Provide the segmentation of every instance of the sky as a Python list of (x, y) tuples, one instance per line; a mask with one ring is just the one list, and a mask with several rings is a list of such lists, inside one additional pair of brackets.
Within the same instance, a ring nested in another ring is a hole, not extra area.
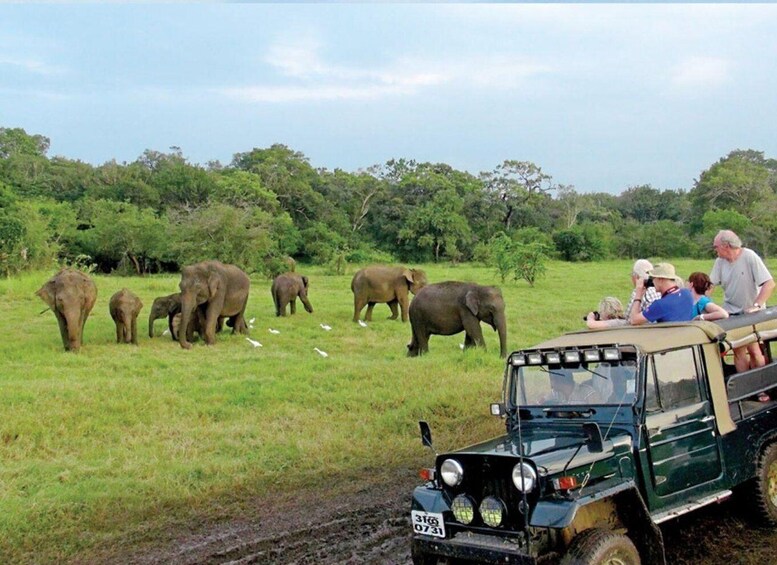
[(147, 149), (166, 152), (175, 145), (191, 163), (230, 162), (235, 154), (280, 143), (304, 154), (315, 167), (355, 171), (398, 158), (444, 163), (475, 174), (493, 169), (507, 159), (534, 162), (557, 183), (574, 186), (578, 192), (603, 191), (618, 194), (632, 186), (690, 190), (701, 172), (734, 149), (752, 149), (777, 156), (777, 4), (412, 4), (362, 3), (326, 4), (76, 4), (0, 4), (0, 127), (16, 127), (51, 138), (49, 153), (98, 165), (112, 159), (131, 163)]

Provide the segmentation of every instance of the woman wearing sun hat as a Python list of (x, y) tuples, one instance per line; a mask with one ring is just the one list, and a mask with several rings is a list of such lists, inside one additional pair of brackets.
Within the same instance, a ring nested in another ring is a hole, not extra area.
[[(676, 275), (675, 267), (669, 263), (658, 263), (648, 274), (653, 280), (656, 289), (662, 297), (653, 303), (643, 312), (638, 311), (630, 313), (630, 324), (639, 325), (651, 322), (676, 322), (692, 320), (693, 316), (694, 299), (689, 289), (683, 287), (683, 279)], [(642, 300), (645, 293), (644, 280), (639, 280), (636, 285), (635, 301)]]

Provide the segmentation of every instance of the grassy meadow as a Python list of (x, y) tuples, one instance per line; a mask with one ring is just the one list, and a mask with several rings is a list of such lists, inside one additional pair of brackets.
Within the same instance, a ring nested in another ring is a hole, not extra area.
[[(316, 312), (308, 315), (299, 303), (296, 316), (276, 319), (267, 280), (253, 277), (246, 318), (256, 318), (250, 336), (264, 345), (254, 349), (243, 336), (219, 334), (216, 346), (206, 347), (199, 342), (188, 352), (162, 334), (167, 320), (156, 321), (156, 338), (148, 338), (147, 317), (154, 297), (177, 291), (178, 276), (123, 277), (93, 276), (98, 288), (98, 301), (86, 325), (81, 354), (64, 353), (54, 316), (34, 293), (54, 271), (0, 280), (0, 563), (93, 561), (94, 557), (162, 539), (164, 531), (196, 519), (228, 519), (238, 516), (240, 507), (271, 493), (284, 494), (345, 478), (405, 467), (409, 474), (432, 459), (419, 441), (417, 420), (429, 420), (439, 450), (491, 437), (501, 431), (501, 421), (488, 416), (488, 403), (500, 398), (503, 367), (496, 333), (483, 326), (489, 350), (460, 351), (463, 335), (431, 338), (429, 355), (415, 359), (405, 357), (410, 325), (388, 320), (389, 307), (377, 304), (373, 322), (365, 328), (351, 322), (353, 306), (350, 281), (356, 266), (343, 276), (327, 276), (320, 268), (301, 266), (297, 269), (310, 277), (310, 299)], [(430, 281), (464, 280), (501, 286), (507, 305), (508, 345), (513, 349), (529, 346), (559, 333), (583, 327), (582, 317), (605, 295), (629, 298), (631, 260), (590, 264), (550, 263), (547, 275), (532, 288), (522, 281), (501, 282), (491, 269), (467, 265), (424, 265)], [(108, 309), (108, 298), (123, 286), (133, 290), (145, 303), (139, 319), (139, 346), (118, 345)], [(713, 261), (675, 260), (678, 272), (684, 276), (695, 270), (709, 271)], [(314, 351), (315, 346), (329, 354), (325, 359)]]

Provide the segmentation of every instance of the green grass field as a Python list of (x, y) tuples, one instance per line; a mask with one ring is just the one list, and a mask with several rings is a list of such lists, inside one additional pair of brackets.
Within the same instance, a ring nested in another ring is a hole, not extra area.
[[(356, 474), (362, 475), (388, 468), (414, 468), (431, 460), (418, 439), (417, 420), (426, 418), (434, 428), (437, 449), (451, 448), (498, 434), (502, 423), (488, 415), (488, 402), (499, 400), (503, 370), (496, 333), (484, 327), (489, 350), (460, 351), (463, 336), (432, 336), (429, 355), (412, 360), (404, 355), (410, 336), (409, 324), (387, 320), (388, 306), (376, 305), (374, 320), (366, 329), (352, 322), (351, 270), (345, 276), (326, 276), (321, 269), (301, 266), (298, 270), (310, 276), (314, 314), (307, 314), (299, 303), (296, 317), (275, 318), (267, 280), (254, 278), (246, 317), (256, 319), (250, 336), (264, 345), (255, 349), (243, 337), (220, 334), (214, 347), (197, 344), (188, 352), (166, 337), (147, 338), (147, 316), (154, 297), (177, 291), (178, 276), (131, 278), (93, 276), (98, 287), (98, 301), (87, 323), (81, 354), (64, 353), (54, 316), (34, 293), (52, 273), (36, 273), (0, 282), (0, 563), (90, 561), (90, 555), (131, 544), (154, 542), (167, 528), (202, 516), (227, 519), (236, 516), (240, 505), (268, 492), (286, 493)], [(583, 327), (582, 318), (606, 294), (629, 298), (631, 260), (589, 264), (550, 263), (548, 273), (533, 289), (522, 281), (501, 283), (492, 270), (471, 266), (425, 265), (430, 281), (464, 280), (501, 286), (507, 305), (509, 349), (526, 347), (557, 334)], [(139, 319), (139, 347), (116, 344), (114, 326), (108, 312), (108, 298), (123, 286), (133, 290), (145, 303)], [(684, 276), (695, 270), (709, 271), (713, 261), (676, 260), (677, 271)], [(156, 321), (157, 336), (166, 328), (166, 320)], [(316, 354), (314, 346), (330, 354), (326, 359)]]

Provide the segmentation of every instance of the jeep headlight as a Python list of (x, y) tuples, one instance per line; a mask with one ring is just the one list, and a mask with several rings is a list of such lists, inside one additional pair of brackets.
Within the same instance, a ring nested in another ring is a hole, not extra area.
[(441, 475), (444, 482), (450, 487), (454, 487), (460, 484), (463, 479), (463, 469), (461, 465), (458, 461), (451, 459), (446, 459), (441, 466)]
[(475, 510), (475, 505), (472, 499), (466, 495), (460, 495), (453, 499), (451, 506), (455, 519), (463, 524), (468, 525), (474, 520)]
[(502, 524), (506, 513), (505, 507), (502, 501), (495, 497), (489, 496), (482, 501), (479, 510), (484, 523), (492, 527), (497, 527)]
[(537, 474), (532, 466), (525, 462), (522, 462), (514, 466), (512, 473), (512, 480), (515, 486), (519, 491), (527, 493), (532, 491), (536, 485), (537, 479)]

